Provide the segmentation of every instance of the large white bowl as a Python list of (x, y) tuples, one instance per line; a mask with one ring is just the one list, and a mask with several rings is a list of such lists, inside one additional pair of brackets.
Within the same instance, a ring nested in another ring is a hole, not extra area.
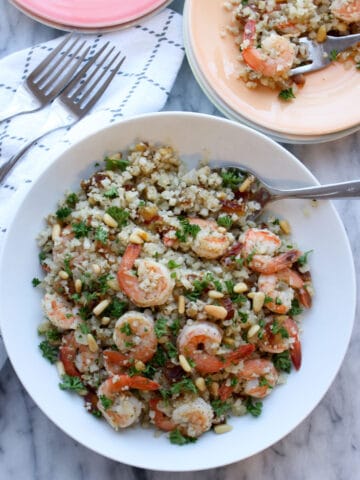
[(43, 359), (38, 348), (37, 325), (43, 320), (40, 305), (41, 292), (31, 286), (31, 278), (42, 276), (38, 263), (38, 251), (35, 239), (42, 227), (44, 216), (54, 208), (66, 189), (77, 189), (79, 182), (93, 171), (95, 161), (102, 160), (105, 153), (125, 149), (136, 140), (142, 139), (152, 142), (168, 143), (175, 147), (186, 162), (193, 164), (203, 158), (221, 161), (236, 160), (255, 169), (278, 185), (288, 186), (317, 184), (316, 180), (300, 162), (279, 145), (253, 130), (227, 120), (198, 114), (172, 112), (147, 115), (120, 122), (102, 130), (73, 146), (54, 161), (34, 184), (16, 213), (7, 234), (6, 243), (0, 263), (0, 315), (2, 332), (9, 357), (21, 381), (36, 403), (53, 422), (74, 439), (100, 454), (130, 465), (158, 470), (181, 471), (207, 469), (238, 461), (263, 450), (282, 438), (298, 425), (313, 409), (321, 399), (334, 379), (348, 346), (353, 324), (355, 301), (355, 283), (352, 256), (344, 228), (333, 206), (327, 201), (320, 202), (317, 208), (312, 207), (310, 202), (297, 200), (282, 201), (272, 205), (272, 211), (290, 221), (295, 239), (302, 250), (315, 250), (310, 261), (316, 293), (313, 307), (304, 317), (302, 338), (303, 350), (303, 363), (299, 372), (291, 374), (286, 384), (277, 388), (264, 403), (263, 413), (258, 419), (250, 416), (229, 419), (234, 430), (222, 436), (209, 432), (193, 444), (181, 447), (170, 444), (166, 436), (156, 438), (153, 431), (136, 428), (117, 433), (105, 423), (86, 413), (81, 398), (58, 389), (59, 378), (55, 368)]

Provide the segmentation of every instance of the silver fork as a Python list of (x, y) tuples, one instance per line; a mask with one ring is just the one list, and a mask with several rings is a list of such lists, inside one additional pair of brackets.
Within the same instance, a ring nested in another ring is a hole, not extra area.
[(308, 52), (308, 60), (310, 63), (294, 68), (290, 70), (290, 76), (307, 73), (319, 70), (325, 67), (334, 60), (334, 56), (336, 57), (337, 53), (341, 52), (347, 48), (360, 42), (360, 34), (354, 34), (341, 37), (328, 36), (326, 42), (319, 43), (308, 39), (304, 37), (299, 39), (300, 45), (306, 45)]
[[(37, 141), (49, 133), (54, 131), (72, 126), (85, 116), (98, 100), (105, 91), (125, 60), (125, 55), (117, 62), (121, 52), (117, 52), (105, 66), (105, 63), (113, 52), (116, 47), (108, 48), (109, 42), (107, 42), (86, 64), (77, 74), (57, 99), (53, 102), (49, 117), (39, 135), (24, 145), (20, 151), (9, 159), (5, 164), (0, 167), (0, 182), (2, 182), (21, 156)], [(96, 61), (103, 55), (102, 59), (96, 65)]]
[[(9, 107), (0, 113), (0, 121), (2, 121), (24, 113), (30, 113), (38, 110), (47, 105), (56, 98), (69, 82), (84, 59), (90, 51), (90, 47), (87, 48), (78, 56), (83, 49), (86, 41), (81, 42), (79, 37), (74, 39), (74, 35), (71, 34), (66, 36), (62, 42), (34, 69), (18, 89)], [(62, 50), (67, 47), (66, 51)]]

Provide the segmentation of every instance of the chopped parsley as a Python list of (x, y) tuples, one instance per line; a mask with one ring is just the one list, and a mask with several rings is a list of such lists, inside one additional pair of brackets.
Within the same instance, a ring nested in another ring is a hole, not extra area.
[(330, 60), (332, 61), (336, 61), (339, 53), (339, 51), (335, 49), (334, 49), (330, 51), (329, 56)]
[(289, 338), (289, 334), (285, 327), (284, 327), (275, 320), (274, 320), (270, 327), (271, 332), (275, 335), (278, 334), (280, 334), (282, 338)]
[(100, 395), (99, 400), (100, 398), (101, 403), (105, 410), (106, 410), (112, 406), (114, 401), (104, 395)]
[(69, 276), (70, 278), (72, 275), (72, 271), (70, 266), (70, 262), (72, 258), (71, 256), (66, 256), (64, 260), (64, 270)]
[(278, 97), (283, 100), (286, 101), (288, 101), (292, 99), (296, 98), (291, 87), (290, 88), (284, 89), (279, 92)]
[(173, 260), (169, 260), (167, 264), (168, 268), (171, 269), (175, 269), (181, 266), (182, 265), (178, 264)]
[(240, 318), (240, 321), (243, 323), (247, 323), (248, 319), (248, 313), (240, 311), (239, 309), (238, 312), (237, 312)]
[(104, 197), (113, 199), (118, 197), (118, 192), (116, 187), (111, 187), (110, 189), (103, 193)]
[(127, 322), (126, 322), (121, 326), (120, 331), (123, 333), (127, 336), (131, 336), (133, 333), (133, 332), (129, 323)]
[(197, 393), (197, 389), (192, 379), (188, 378), (184, 378), (184, 379), (174, 384), (170, 387), (170, 392), (172, 395), (181, 393), (187, 391), (195, 393)]
[(72, 229), (74, 233), (76, 238), (87, 237), (90, 231), (90, 227), (86, 225), (86, 223), (82, 221), (75, 223), (72, 224)]
[(298, 258), (297, 262), (301, 268), (302, 267), (305, 266), (308, 262), (308, 258), (309, 254), (313, 252), (313, 250), (310, 250), (306, 252)]
[(221, 417), (223, 416), (230, 410), (231, 406), (228, 402), (224, 401), (219, 400), (221, 399), (216, 399), (211, 402), (212, 409), (213, 407), (214, 412), (217, 417)]
[(128, 167), (130, 163), (128, 160), (120, 158), (121, 159), (116, 159), (109, 157), (105, 157), (105, 166), (106, 170), (118, 170), (123, 171)]
[(106, 310), (106, 316), (115, 317), (119, 318), (125, 311), (129, 305), (125, 302), (120, 300), (116, 297), (114, 297), (108, 308)]
[(84, 334), (88, 334), (90, 333), (90, 329), (89, 329), (88, 325), (84, 324), (86, 323), (81, 323), (79, 326), (82, 333)]
[(100, 226), (96, 229), (95, 234), (95, 240), (96, 240), (103, 244), (106, 244), (108, 239), (108, 232), (102, 227)]
[(252, 416), (256, 417), (260, 416), (262, 412), (262, 406), (263, 406), (262, 402), (258, 401), (254, 402), (253, 401), (250, 397), (246, 400), (245, 404), (248, 414), (249, 412)]
[(170, 432), (169, 437), (171, 443), (174, 444), (182, 446), (191, 443), (195, 443), (197, 439), (195, 438), (189, 437), (182, 435), (178, 429), (174, 429), (174, 430)]
[(55, 362), (58, 358), (58, 349), (57, 347), (50, 344), (48, 340), (43, 340), (39, 345), (39, 347), (42, 353), (42, 356), (47, 359), (50, 363), (55, 363)]
[(42, 264), (46, 258), (46, 253), (42, 251), (41, 251), (38, 256), (39, 257), (39, 261), (41, 265)]
[(47, 330), (45, 335), (47, 339), (50, 343), (59, 342), (59, 339), (60, 341), (62, 333), (55, 329), (49, 329), (51, 330)]
[(119, 227), (123, 227), (127, 225), (128, 224), (129, 212), (119, 207), (114, 206), (107, 208), (106, 213), (109, 215), (117, 222)]
[(154, 329), (156, 334), (157, 338), (161, 338), (163, 336), (167, 333), (167, 319), (162, 317), (156, 320)]
[(72, 193), (68, 195), (66, 199), (66, 203), (68, 206), (69, 207), (73, 209), (75, 208), (76, 204), (79, 200), (77, 195), (74, 193)]
[(170, 326), (169, 324), (169, 328), (173, 335), (176, 336), (177, 336), (181, 326), (179, 317), (177, 320), (176, 318)]
[(177, 353), (178, 354), (176, 346), (172, 343), (171, 342), (167, 342), (165, 345), (168, 354), (170, 358), (174, 358), (177, 357)]
[(271, 389), (273, 388), (273, 387), (266, 378), (267, 377), (260, 377), (259, 382), (259, 386), (265, 386)]
[(287, 372), (285, 373), (290, 373), (291, 369), (291, 361), (290, 354), (288, 350), (285, 351), (281, 353), (275, 354), (272, 356), (272, 360), (274, 365), (277, 370)]
[(232, 218), (228, 215), (223, 215), (219, 217), (218, 217), (217, 221), (218, 225), (227, 229), (230, 229), (233, 223), (233, 222)]
[(300, 315), (303, 311), (303, 310), (300, 306), (299, 300), (295, 298), (292, 301), (290, 310), (288, 312), (289, 316), (295, 316)]
[(79, 392), (86, 390), (84, 385), (80, 379), (79, 377), (73, 376), (71, 376), (66, 374), (62, 376), (62, 383), (59, 384), (60, 389), (65, 390), (69, 390)]
[(233, 189), (233, 190), (237, 189), (244, 180), (245, 178), (243, 174), (237, 169), (227, 168), (229, 169), (224, 170), (219, 174), (222, 178), (222, 183), (223, 187), (227, 187)]
[(181, 220), (180, 218), (181, 229), (176, 230), (175, 234), (177, 238), (180, 242), (186, 242), (189, 235), (195, 239), (197, 235), (201, 229), (198, 225), (194, 224), (190, 224), (188, 219), (186, 219), (182, 218)]
[(203, 280), (194, 280), (193, 285), (193, 290), (185, 294), (185, 295), (188, 299), (192, 301), (196, 301), (201, 295), (209, 286), (209, 285), (213, 280), (212, 274), (208, 272), (207, 272), (202, 279)]
[(34, 277), (32, 280), (32, 286), (35, 287), (37, 287), (40, 283), (41, 285), (41, 281), (38, 278)]
[(59, 220), (63, 220), (69, 216), (71, 214), (72, 210), (68, 207), (60, 207), (56, 212), (56, 216)]

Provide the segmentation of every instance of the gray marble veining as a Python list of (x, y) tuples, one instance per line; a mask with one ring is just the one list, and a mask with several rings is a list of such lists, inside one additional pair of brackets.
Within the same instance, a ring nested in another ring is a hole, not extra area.
[[(67, 436), (48, 420), (26, 393), (8, 361), (0, 374), (0, 479), (5, 480), (61, 480), (65, 479), (86, 480), (104, 479), (145, 480), (286, 480), (358, 480), (360, 476), (360, 405), (358, 393), (360, 389), (360, 335), (359, 310), (357, 310), (357, 318), (350, 345), (342, 366), (334, 382), (325, 396), (309, 417), (284, 439), (265, 451), (239, 463), (209, 471), (179, 474), (148, 471), (125, 466), (93, 453)], [(360, 178), (360, 132), (340, 140), (317, 145), (289, 145), (285, 146), (305, 164), (322, 183)], [(0, 18), (0, 57), (40, 41), (44, 41), (57, 36), (60, 32), (38, 24), (21, 14), (5, 0), (0, 0), (2, 14)], [(195, 81), (185, 60), (165, 109), (195, 111), (216, 115), (220, 115), (204, 95)], [(347, 231), (354, 254), (358, 281), (360, 269), (359, 251), (360, 245), (360, 202), (349, 200), (335, 203)], [(176, 10), (181, 11), (183, 0), (177, 0), (172, 4)], [(337, 327), (341, 329), (341, 317)]]

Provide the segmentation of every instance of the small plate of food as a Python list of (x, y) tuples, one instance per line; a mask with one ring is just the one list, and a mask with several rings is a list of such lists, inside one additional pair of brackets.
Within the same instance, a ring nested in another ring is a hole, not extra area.
[(228, 117), (245, 123), (281, 141), (296, 143), (313, 143), (335, 139), (356, 131), (360, 125), (360, 114), (355, 106), (360, 100), (359, 66), (360, 56), (359, 46), (353, 46), (342, 52), (332, 51), (333, 61), (324, 69), (303, 75), (290, 76), (290, 70), (306, 62), (308, 51), (301, 41), (303, 37), (320, 42), (326, 40), (328, 34), (340, 36), (359, 32), (360, 16), (358, 2), (354, 2), (353, 10), (346, 12), (347, 2), (324, 0), (320, 2), (290, 0), (282, 2), (261, 2), (254, 0), (248, 2), (215, 0), (211, 2), (188, 0), (185, 5), (184, 18), (185, 45), (189, 62), (199, 83), (212, 102)]
[(286, 200), (272, 203), (259, 217), (258, 183), (252, 175), (221, 167), (222, 163), (238, 161), (279, 187), (314, 185), (316, 180), (300, 161), (267, 137), (235, 122), (199, 114), (173, 112), (145, 115), (116, 123), (77, 143), (53, 161), (33, 185), (20, 206), (7, 233), (1, 264), (1, 329), (8, 355), (20, 380), (39, 407), (58, 426), (83, 445), (109, 458), (142, 468), (172, 471), (208, 469), (238, 461), (263, 450), (289, 433), (314, 409), (329, 387), (339, 369), (351, 335), (355, 305), (355, 283), (352, 256), (345, 230), (332, 204), (328, 201)]

